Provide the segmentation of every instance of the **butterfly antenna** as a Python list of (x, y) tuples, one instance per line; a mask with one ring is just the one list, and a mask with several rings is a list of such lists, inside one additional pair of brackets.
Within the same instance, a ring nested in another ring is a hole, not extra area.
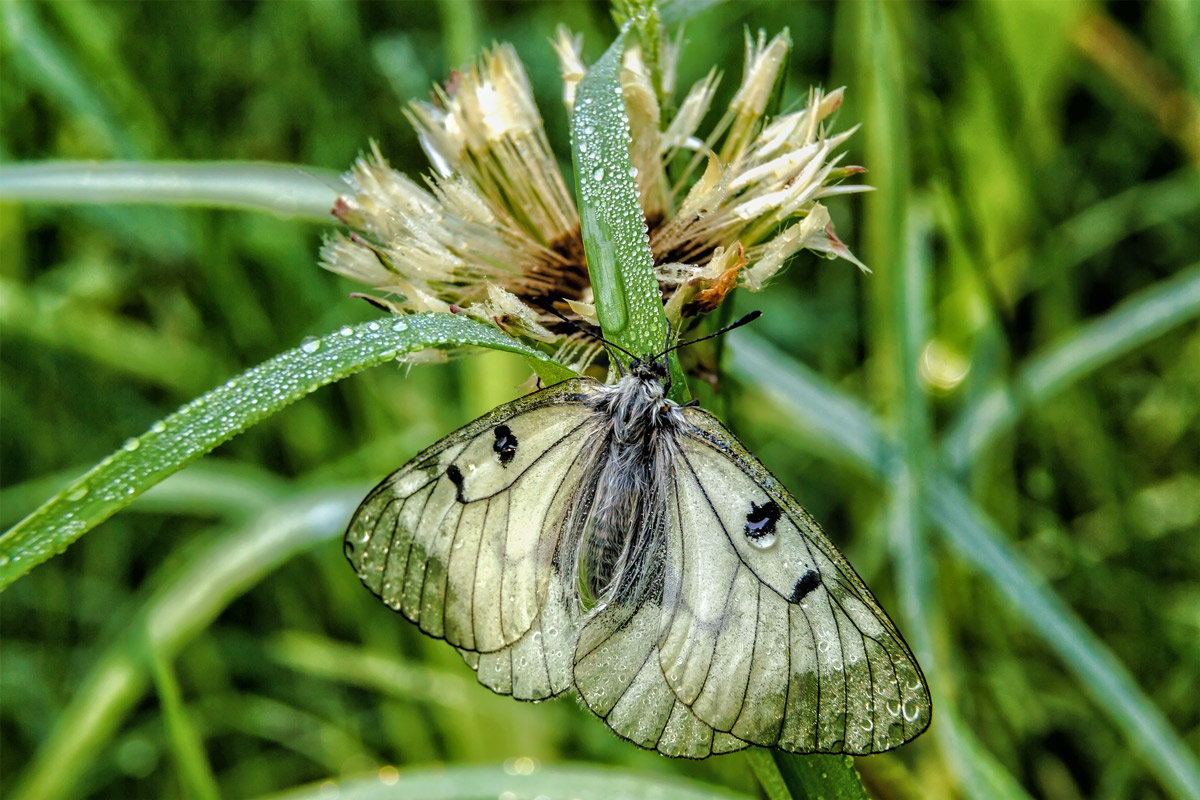
[(759, 310), (753, 310), (734, 322), (710, 334), (690, 340), (681, 341), (667, 348), (663, 354), (664, 356), (671, 351), (726, 334), (731, 331), (752, 322), (760, 317), (762, 312)]
[[(575, 321), (570, 319), (553, 307), (552, 303), (544, 298), (539, 298), (533, 302), (544, 310), (574, 328), (579, 332), (599, 342), (607, 348), (615, 349), (625, 354), (633, 361), (639, 358), (626, 349), (610, 341)], [(613, 363), (617, 366), (618, 372), (623, 375), (624, 371), (619, 359), (613, 359)]]

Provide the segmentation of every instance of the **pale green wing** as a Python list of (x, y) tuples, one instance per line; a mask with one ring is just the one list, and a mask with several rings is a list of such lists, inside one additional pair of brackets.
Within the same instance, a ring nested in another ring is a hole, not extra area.
[(673, 479), (661, 625), (655, 644), (663, 674), (674, 695), (707, 725), (751, 743), (798, 752), (869, 754), (894, 748), (921, 733), (930, 723), (931, 702), (923, 675), (906, 643), (859, 577), (807, 513), (718, 420), (698, 408), (683, 411), (695, 430), (682, 438)]
[(586, 442), (594, 424), (594, 412), (582, 401), (599, 386), (589, 379), (572, 379), (500, 407), (426, 449), (372, 491), (353, 516), (344, 543), (345, 553), (365, 586), (433, 637), (443, 638), (464, 653), (485, 685), (527, 700), (559, 693), (569, 686), (568, 668), (575, 633), (561, 582), (555, 575), (554, 558), (565, 512), (579, 487)]
[(580, 632), (574, 662), (574, 683), (586, 705), (618, 735), (640, 746), (657, 750), (667, 756), (702, 758), (714, 753), (728, 752), (746, 747), (747, 743), (727, 733), (716, 732), (677, 698), (665, 679), (659, 661), (657, 643), (662, 617), (662, 606), (655, 601), (647, 601), (638, 607), (616, 606), (601, 610), (589, 619)]
[(571, 667), (580, 617), (575, 601), (567, 595), (561, 575), (556, 567), (551, 567), (546, 596), (539, 613), (528, 631), (511, 645), (495, 651), (482, 653), (460, 649), (465, 662), (475, 670), (480, 683), (496, 692), (522, 700), (540, 700), (560, 694), (572, 687)]

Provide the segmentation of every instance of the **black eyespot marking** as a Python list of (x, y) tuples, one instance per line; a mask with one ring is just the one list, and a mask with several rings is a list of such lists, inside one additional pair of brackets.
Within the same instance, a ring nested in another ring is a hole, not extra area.
[(493, 445), (493, 449), (497, 456), (501, 465), (506, 467), (513, 458), (517, 452), (518, 440), (507, 425), (501, 424), (494, 429), (495, 441)]
[(788, 598), (789, 603), (797, 604), (821, 584), (820, 574), (813, 570), (809, 570), (797, 581), (792, 593)]
[(778, 505), (773, 501), (769, 501), (760, 506), (752, 501), (751, 510), (746, 516), (745, 535), (756, 540), (774, 533), (776, 523), (781, 513)]
[(456, 486), (456, 500), (460, 503), (466, 503), (465, 499), (463, 495), (463, 476), (461, 471), (456, 465), (452, 464), (446, 470), (446, 477)]

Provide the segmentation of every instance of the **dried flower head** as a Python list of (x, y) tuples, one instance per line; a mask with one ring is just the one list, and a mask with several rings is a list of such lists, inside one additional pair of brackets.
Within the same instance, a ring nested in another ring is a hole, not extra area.
[[(595, 326), (595, 314), (575, 203), (551, 150), (523, 68), (511, 46), (500, 45), (434, 92), (433, 102), (414, 102), (406, 111), (434, 168), (421, 184), (390, 168), (376, 146), (345, 176), (353, 191), (337, 202), (333, 214), (356, 232), (331, 236), (322, 250), (323, 266), (371, 286), (385, 295), (371, 300), (398, 313), (463, 310), (518, 337), (552, 347), (560, 361), (585, 367), (600, 351), (547, 308)], [(664, 39), (654, 44), (656, 71), (648, 69), (641, 45), (630, 46), (623, 57), (621, 83), (632, 135), (631, 154), (667, 314), (672, 323), (713, 311), (736, 286), (757, 291), (800, 249), (843, 258), (866, 269), (836, 237), (821, 198), (869, 188), (840, 182), (864, 169), (841, 165), (837, 151), (854, 130), (830, 136), (823, 124), (842, 102), (842, 91), (812, 90), (804, 108), (773, 116), (769, 112), (791, 42), (785, 32), (771, 39), (746, 37), (746, 62), (741, 85), (719, 121), (701, 138), (698, 132), (711, 107), (718, 81), (715, 70), (694, 85), (670, 114), (679, 43)], [(567, 108), (573, 107), (576, 86), (585, 73), (580, 40), (561, 28), (556, 42)]]

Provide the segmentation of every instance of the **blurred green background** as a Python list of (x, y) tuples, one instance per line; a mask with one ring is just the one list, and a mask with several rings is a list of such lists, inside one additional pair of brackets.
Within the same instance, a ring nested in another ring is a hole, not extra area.
[[(738, 308), (763, 308), (762, 321), (730, 337), (720, 397), (711, 403), (824, 526), (897, 620), (930, 674), (935, 706), (933, 731), (900, 751), (855, 762), (878, 798), (993, 796), (1073, 798), (1194, 797), (1200, 725), (1200, 74), (1200, 8), (1187, 0), (1126, 4), (1080, 2), (735, 4), (710, 9), (687, 24), (681, 87), (718, 65), (725, 71), (718, 104), (738, 85), (744, 27), (793, 33), (785, 105), (802, 102), (809, 84), (849, 87), (837, 127), (864, 124), (846, 149), (878, 191), (829, 203), (839, 234), (875, 273), (803, 255), (763, 294), (737, 296)], [(519, 392), (528, 370), (518, 357), (491, 353), (441, 366), (375, 369), (320, 391), (223, 446), (7, 589), (0, 599), (0, 795), (246, 798), (328, 780), (432, 767), (470, 783), (463, 764), (505, 764), (509, 773), (571, 761), (621, 766), (648, 776), (680, 774), (755, 795), (760, 791), (743, 754), (677, 763), (623, 744), (569, 699), (527, 706), (485, 691), (449, 647), (425, 638), (363, 589), (341, 555), (340, 521), (301, 540), (272, 532), (324, 489), (369, 486), (428, 443)], [(596, 58), (614, 34), (605, 3), (8, 3), (0, 48), (0, 157), (6, 163), (55, 159), (262, 160), (342, 171), (374, 138), (395, 166), (416, 175), (427, 167), (401, 109), (493, 41), (511, 41), (525, 61), (553, 143), (568, 168), (567, 125), (550, 37), (560, 22), (585, 35), (585, 56)], [(310, 336), (377, 315), (347, 293), (362, 289), (316, 268), (322, 225), (244, 212), (140, 206), (41, 205), (0, 202), (0, 522), (9, 527), (65, 483), (190, 398)], [(863, 411), (869, 442), (858, 449), (828, 410)], [(1008, 408), (1008, 425), (992, 425), (987, 411)]]

